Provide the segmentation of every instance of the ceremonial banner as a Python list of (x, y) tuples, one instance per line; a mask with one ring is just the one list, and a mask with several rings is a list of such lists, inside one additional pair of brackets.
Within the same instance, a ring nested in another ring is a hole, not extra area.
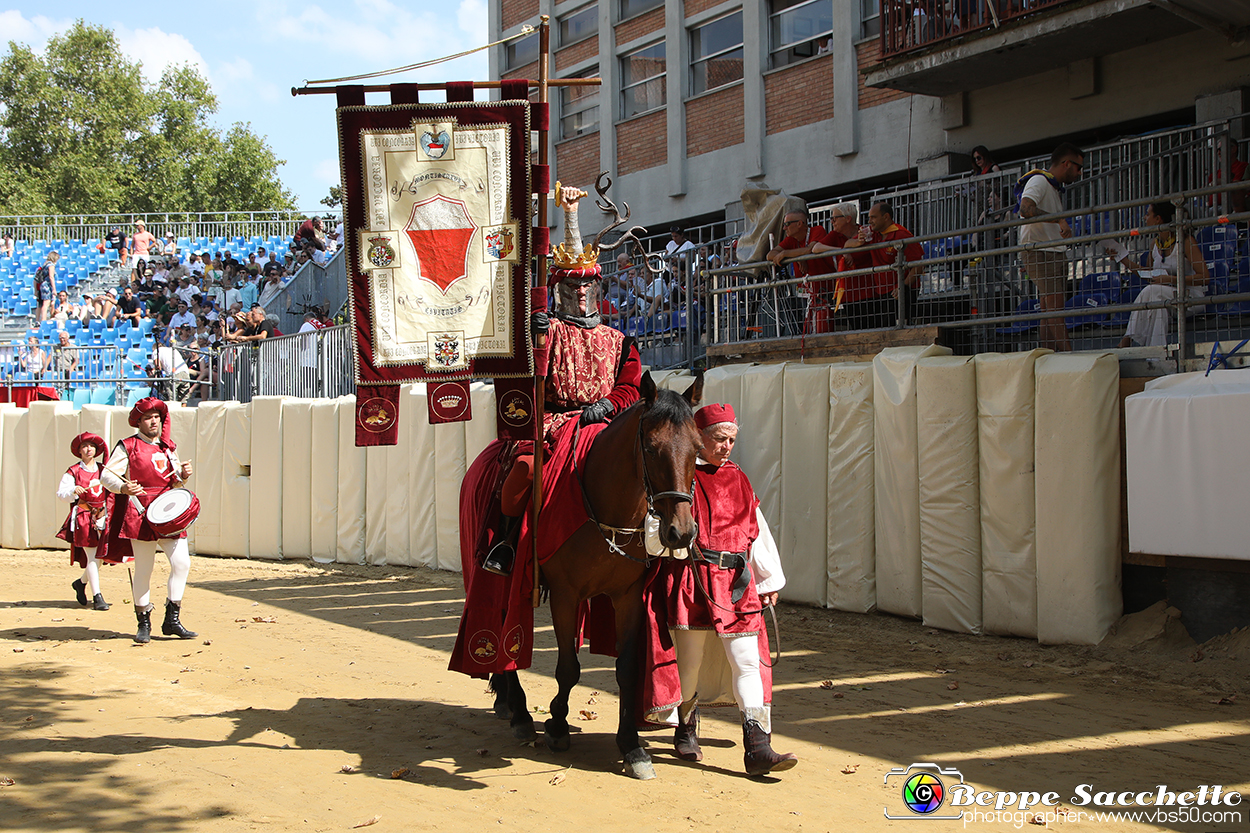
[(348, 270), (352, 286), (350, 301), (355, 333), (356, 382), (359, 388), (419, 381), (434, 383), (468, 379), (473, 376), (517, 377), (533, 375), (526, 291), (530, 266), (530, 104), (525, 100), (338, 107)]

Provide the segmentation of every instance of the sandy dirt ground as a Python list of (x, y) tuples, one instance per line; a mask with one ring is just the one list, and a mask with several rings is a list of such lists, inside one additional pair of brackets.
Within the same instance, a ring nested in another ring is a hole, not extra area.
[[(1169, 830), (1250, 831), (1250, 802), (1238, 808), (1241, 819), (1100, 822), (1071, 802), (1080, 783), (1099, 791), (1193, 790), (1205, 784), (1250, 794), (1249, 635), (1244, 631), (1197, 648), (1162, 613), (1124, 625), (1116, 648), (1043, 647), (1027, 640), (948, 634), (905, 619), (781, 606), (784, 657), (776, 670), (774, 747), (799, 754), (800, 766), (775, 778), (749, 779), (742, 772), (741, 731), (733, 712), (712, 709), (703, 722), (703, 764), (681, 763), (672, 753), (670, 732), (647, 734), (659, 778), (643, 783), (623, 777), (614, 743), (616, 684), (606, 659), (583, 655), (583, 677), (572, 698), (573, 748), (565, 754), (518, 744), (491, 711), (484, 683), (445, 670), (463, 598), (458, 575), (424, 570), (195, 558), (183, 618), (200, 637), (135, 645), (124, 567), (102, 571), (108, 612), (79, 608), (68, 585), (78, 574), (61, 551), (0, 551), (5, 570), (0, 605), (0, 829), (14, 831), (344, 831), (371, 822), (370, 831), (489, 830), (817, 831), (951, 829)], [(917, 761), (955, 769), (978, 791), (1060, 793), (1060, 807), (1019, 813), (923, 823), (902, 805), (902, 777), (886, 775)], [(545, 705), (553, 694), (554, 643), (546, 615), (540, 615), (534, 668), (522, 675), (532, 704)], [(165, 567), (158, 562), (153, 601), (163, 605)]]

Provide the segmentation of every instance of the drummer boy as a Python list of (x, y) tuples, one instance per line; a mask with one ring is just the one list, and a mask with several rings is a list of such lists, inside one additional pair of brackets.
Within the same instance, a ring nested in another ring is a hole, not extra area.
[(109, 540), (129, 539), (133, 551), (135, 568), (132, 591), (138, 625), (135, 643), (150, 642), (151, 628), (150, 580), (154, 567), (158, 539), (171, 564), (162, 634), (189, 639), (198, 635), (183, 626), (180, 620), (181, 604), (189, 574), (190, 562), (185, 529), (175, 536), (163, 537), (154, 530), (145, 515), (148, 506), (164, 491), (181, 486), (192, 474), (191, 462), (179, 462), (170, 434), (171, 429), (168, 407), (163, 401), (150, 396), (137, 402), (130, 412), (128, 422), (139, 432), (118, 442), (99, 479), (105, 488), (117, 495), (109, 531)]

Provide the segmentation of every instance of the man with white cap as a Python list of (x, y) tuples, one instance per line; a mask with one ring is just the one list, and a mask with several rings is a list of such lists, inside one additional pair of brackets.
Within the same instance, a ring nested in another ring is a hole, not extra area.
[(648, 612), (649, 671), (644, 712), (649, 723), (676, 724), (674, 743), (678, 756), (689, 761), (703, 760), (698, 740), (698, 707), (736, 704), (742, 715), (745, 769), (752, 776), (787, 770), (797, 765), (796, 755), (775, 753), (771, 746), (771, 672), (763, 609), (774, 605), (785, 582), (777, 549), (748, 478), (729, 458), (739, 431), (732, 405), (712, 404), (699, 409), (694, 419), (702, 433), (703, 449), (696, 465), (693, 511), (698, 524), (697, 540), (686, 558), (663, 549), (656, 536), (648, 536), (649, 554), (679, 556), (660, 558), (647, 581), (644, 604)]
[(109, 527), (109, 545), (120, 539), (130, 540), (135, 566), (133, 596), (138, 627), (134, 642), (149, 643), (151, 634), (150, 580), (154, 567), (158, 539), (170, 562), (165, 617), (162, 627), (163, 635), (191, 638), (198, 635), (183, 626), (180, 620), (181, 605), (190, 569), (190, 560), (185, 530), (175, 538), (160, 538), (145, 516), (146, 507), (165, 490), (178, 487), (192, 475), (191, 462), (180, 462), (170, 435), (169, 406), (153, 396), (137, 401), (127, 420), (137, 433), (118, 442), (99, 479), (105, 488), (118, 495)]

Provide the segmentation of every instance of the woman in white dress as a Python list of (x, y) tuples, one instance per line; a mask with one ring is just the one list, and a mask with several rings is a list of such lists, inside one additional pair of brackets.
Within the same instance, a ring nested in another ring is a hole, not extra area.
[[(1184, 282), (1189, 298), (1199, 298), (1205, 294), (1209, 281), (1209, 274), (1199, 245), (1191, 235), (1185, 235), (1183, 242), (1178, 242), (1174, 230), (1170, 227), (1157, 232), (1150, 252), (1148, 268), (1155, 271), (1152, 282), (1142, 289), (1135, 301), (1144, 303), (1175, 299), (1177, 293), (1178, 251), (1183, 245), (1186, 274)], [(1158, 346), (1167, 344), (1170, 311), (1167, 307), (1134, 311), (1130, 316), (1125, 334), (1118, 346), (1122, 348), (1136, 346)], [(1170, 203), (1153, 203), (1147, 209), (1144, 223), (1147, 227), (1171, 225), (1176, 208)], [(1203, 307), (1188, 307), (1189, 312), (1200, 312)]]

